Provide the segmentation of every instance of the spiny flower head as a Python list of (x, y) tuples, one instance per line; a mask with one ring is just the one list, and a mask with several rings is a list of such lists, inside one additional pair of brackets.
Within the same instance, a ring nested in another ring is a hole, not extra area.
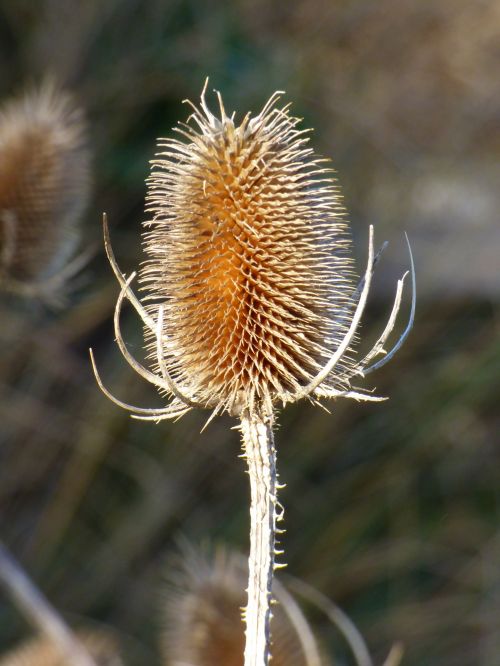
[[(162, 355), (174, 379), (208, 407), (223, 405), (230, 413), (238, 413), (242, 406), (265, 401), (287, 400), (310, 381), (330, 357), (346, 333), (352, 308), (353, 276), (350, 242), (338, 187), (325, 163), (308, 146), (307, 132), (299, 128), (300, 120), (289, 114), (289, 105), (278, 107), (280, 93), (275, 93), (257, 116), (246, 115), (239, 124), (226, 113), (219, 94), (220, 117), (216, 117), (207, 106), (203, 92), (200, 108), (195, 107), (187, 124), (176, 128), (182, 139), (162, 140), (149, 178), (148, 207), (154, 218), (147, 222), (145, 249), (148, 258), (140, 274), (153, 315), (161, 302), (164, 306)], [(338, 369), (337, 386), (345, 386), (345, 379), (353, 365), (347, 353)]]
[(87, 200), (89, 177), (89, 159), (85, 138), (85, 127), (82, 114), (75, 106), (70, 96), (60, 91), (50, 82), (40, 88), (8, 102), (0, 110), (0, 283), (33, 283), (48, 279), (64, 267), (74, 251), (79, 235), (78, 222)]
[[(164, 611), (165, 627), (162, 639), (162, 650), (166, 664), (190, 664), (194, 666), (243, 666), (244, 626), (241, 620), (241, 611), (246, 599), (245, 591), (248, 573), (246, 559), (235, 553), (219, 547), (213, 554), (207, 554), (191, 548), (183, 550), (181, 563), (171, 568), (168, 575), (168, 586), (165, 591)], [(308, 623), (293, 598), (280, 582), (275, 580), (274, 589), (277, 602), (273, 611), (273, 657), (272, 662), (274, 666), (304, 666), (309, 663), (317, 666), (328, 663), (321, 656)]]
[[(400, 347), (412, 326), (415, 307), (414, 295), (409, 323), (400, 339), (388, 354), (384, 348), (400, 308), (404, 277), (398, 282), (393, 309), (384, 332), (362, 360), (354, 360), (354, 345), (378, 257), (373, 254), (373, 227), (370, 231), (368, 262), (363, 279), (355, 286), (350, 239), (337, 184), (330, 171), (308, 145), (307, 130), (299, 129), (300, 120), (289, 113), (289, 105), (279, 106), (280, 93), (274, 93), (257, 116), (246, 115), (239, 124), (226, 112), (219, 92), (219, 115), (214, 115), (205, 102), (206, 84), (198, 107), (194, 105), (188, 121), (175, 128), (180, 137), (162, 140), (152, 166), (147, 199), (150, 218), (145, 224), (144, 245), (146, 259), (139, 272), (144, 304), (133, 294), (130, 284), (136, 273), (125, 279), (115, 260), (105, 219), (105, 244), (108, 257), (122, 289), (115, 308), (115, 335), (123, 356), (138, 373), (174, 398), (165, 409), (137, 409), (114, 398), (104, 387), (93, 364), (98, 383), (107, 396), (139, 418), (158, 420), (178, 417), (193, 407), (211, 407), (213, 415), (225, 411), (234, 416), (273, 414), (277, 402), (292, 402), (306, 397), (310, 399), (346, 397), (362, 400), (381, 400), (351, 387), (353, 376), (364, 375), (386, 363)], [(120, 310), (126, 297), (142, 319), (153, 370), (147, 369), (131, 356), (120, 333)], [(371, 365), (372, 359), (383, 353), (384, 358)]]

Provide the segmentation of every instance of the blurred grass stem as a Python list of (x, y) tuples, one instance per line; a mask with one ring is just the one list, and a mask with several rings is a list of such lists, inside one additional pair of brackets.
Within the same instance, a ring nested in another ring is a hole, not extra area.
[(58, 649), (62, 657), (72, 666), (96, 666), (96, 663), (57, 612), (22, 570), (22, 569), (0, 541), (0, 581), (4, 586), (17, 606), (32, 623), (42, 635), (46, 636)]

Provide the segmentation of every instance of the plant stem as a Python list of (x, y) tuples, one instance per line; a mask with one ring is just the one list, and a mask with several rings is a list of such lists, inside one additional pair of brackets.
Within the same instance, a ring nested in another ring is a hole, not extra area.
[(15, 603), (31, 621), (36, 628), (54, 644), (64, 659), (73, 666), (96, 666), (95, 662), (55, 610), (22, 570), (19, 565), (0, 542), (0, 580), (11, 595)]
[(246, 634), (244, 666), (267, 666), (270, 659), (270, 631), (272, 584), (274, 569), (277, 491), (276, 454), (272, 426), (272, 415), (261, 419), (253, 413), (241, 420), (244, 454), (247, 461), (251, 492), (250, 515), (250, 542), (248, 592), (248, 602), (245, 611)]

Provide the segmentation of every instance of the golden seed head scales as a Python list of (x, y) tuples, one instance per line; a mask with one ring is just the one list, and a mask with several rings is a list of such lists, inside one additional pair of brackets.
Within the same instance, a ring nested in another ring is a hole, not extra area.
[(63, 267), (73, 252), (79, 236), (78, 222), (87, 201), (89, 185), (89, 155), (85, 143), (85, 126), (82, 114), (75, 106), (70, 96), (59, 90), (51, 83), (46, 83), (38, 89), (5, 103), (0, 111), (0, 215), (2, 219), (0, 226), (0, 247), (2, 258), (0, 268), (6, 280), (30, 281), (52, 275)]
[[(200, 402), (235, 413), (262, 400), (286, 400), (318, 373), (344, 336), (352, 313), (353, 273), (350, 239), (337, 183), (323, 161), (308, 146), (307, 132), (299, 128), (300, 120), (289, 114), (289, 106), (278, 107), (279, 93), (275, 93), (257, 116), (246, 115), (239, 125), (227, 115), (219, 94), (220, 117), (216, 117), (207, 107), (203, 91), (200, 108), (194, 106), (188, 122), (176, 128), (181, 138), (161, 140), (152, 168), (147, 200), (152, 219), (146, 222), (145, 247), (147, 258), (140, 275), (150, 312), (156, 317), (160, 303), (164, 306), (163, 356), (172, 374)], [(351, 367), (348, 354), (337, 367), (337, 386), (341, 386)]]

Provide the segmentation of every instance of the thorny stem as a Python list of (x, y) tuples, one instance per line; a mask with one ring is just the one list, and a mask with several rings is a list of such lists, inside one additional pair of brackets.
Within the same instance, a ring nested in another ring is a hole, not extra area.
[(250, 543), (248, 593), (248, 600), (244, 615), (246, 626), (246, 638), (244, 658), (244, 666), (265, 666), (269, 665), (271, 640), (270, 632), (272, 584), (274, 568), (277, 494), (278, 485), (276, 467), (276, 454), (272, 426), (272, 416), (261, 418), (253, 414), (241, 418), (241, 425), (244, 453), (247, 463), (250, 480), (251, 497), (250, 508)]
[(0, 581), (11, 595), (15, 603), (31, 621), (36, 628), (53, 643), (67, 663), (73, 666), (96, 666), (95, 662), (74, 635), (58, 614), (34, 585), (6, 549), (0, 541)]

